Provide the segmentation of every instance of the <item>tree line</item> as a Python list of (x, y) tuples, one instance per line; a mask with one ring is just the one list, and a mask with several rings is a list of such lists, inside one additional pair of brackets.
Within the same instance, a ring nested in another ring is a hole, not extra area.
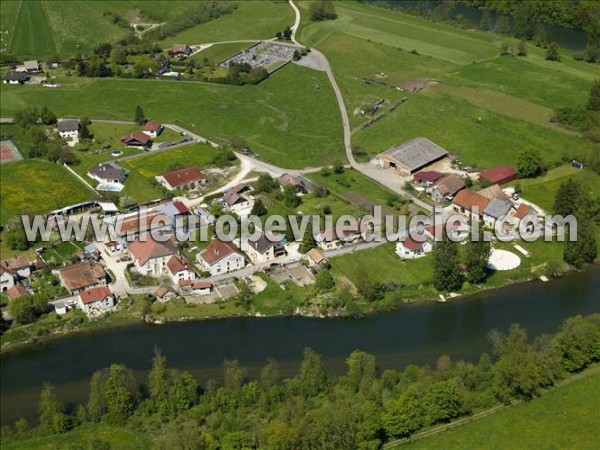
[[(337, 378), (327, 374), (322, 357), (310, 348), (306, 348), (297, 375), (284, 379), (277, 361), (269, 359), (256, 378), (247, 377), (245, 369), (236, 361), (224, 361), (222, 383), (211, 381), (200, 387), (190, 373), (169, 367), (165, 356), (160, 351), (155, 352), (146, 383), (140, 384), (133, 371), (121, 364), (113, 364), (92, 374), (88, 402), (78, 406), (63, 404), (50, 384), (44, 385), (39, 399), (39, 424), (32, 429), (24, 418), (12, 427), (2, 426), (2, 442), (12, 442), (33, 437), (63, 433), (90, 422), (118, 425), (150, 438), (157, 449), (269, 448), (274, 449), (379, 449), (386, 441), (409, 436), (422, 429), (459, 418), (501, 403), (509, 404), (513, 399), (529, 400), (540, 395), (559, 380), (600, 360), (600, 314), (569, 318), (556, 334), (529, 339), (525, 329), (514, 323), (506, 334), (495, 331), (490, 334), (492, 354), (483, 353), (477, 362), (454, 361), (447, 355), (441, 356), (433, 367), (410, 365), (403, 370), (379, 369), (374, 356), (362, 351), (353, 351), (346, 360), (346, 372)], [(91, 448), (111, 448), (107, 442), (95, 442)]]

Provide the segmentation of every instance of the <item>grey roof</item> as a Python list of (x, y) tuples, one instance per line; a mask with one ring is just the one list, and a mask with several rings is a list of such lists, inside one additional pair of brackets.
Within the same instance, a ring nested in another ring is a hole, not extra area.
[(262, 254), (269, 250), (272, 246), (278, 248), (283, 246), (279, 241), (274, 242), (269, 240), (263, 233), (260, 237), (253, 241), (249, 240), (248, 244), (252, 247), (257, 251)]
[(465, 187), (465, 183), (460, 177), (455, 174), (448, 174), (443, 177), (435, 182), (435, 185), (439, 190), (442, 195), (453, 195)]
[(121, 179), (125, 175), (126, 171), (114, 163), (110, 162), (100, 164), (89, 169), (88, 173), (95, 176), (99, 178), (112, 180), (117, 179)]
[(59, 119), (57, 122), (57, 129), (60, 131), (69, 131), (78, 130), (79, 128), (79, 120), (77, 119)]
[(447, 151), (436, 144), (425, 138), (418, 137), (386, 150), (382, 154), (392, 157), (412, 171), (416, 170), (429, 164), (447, 155)]
[(24, 61), (24, 67), (28, 70), (38, 70), (39, 68), (39, 64), (37, 60), (31, 60), (27, 61)]
[(488, 204), (484, 210), (483, 213), (495, 219), (497, 219), (507, 214), (510, 210), (512, 206), (511, 202), (507, 200), (501, 200), (497, 198), (493, 198)]
[(10, 71), (6, 74), (5, 79), (7, 81), (17, 81), (21, 82), (25, 81), (29, 79), (29, 77), (26, 73), (15, 71)]

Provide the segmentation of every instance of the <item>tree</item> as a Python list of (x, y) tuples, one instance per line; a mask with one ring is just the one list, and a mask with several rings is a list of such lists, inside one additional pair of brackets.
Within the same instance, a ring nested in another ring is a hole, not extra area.
[(32, 243), (28, 239), (24, 229), (23, 223), (20, 217), (15, 217), (10, 220), (6, 227), (6, 240), (9, 246), (13, 250), (18, 250), (22, 251), (26, 250), (30, 247)]
[(43, 106), (40, 112), (40, 117), (42, 121), (43, 124), (48, 125), (52, 125), (56, 124), (57, 120), (56, 116), (47, 106)]
[(309, 13), (312, 21), (333, 20), (337, 18), (337, 14), (335, 12), (335, 8), (331, 0), (321, 0), (319, 1), (315, 1), (310, 3)]
[(299, 247), (299, 253), (306, 253), (310, 250), (317, 247), (317, 243), (314, 237), (313, 232), (312, 225), (313, 224), (309, 223), (306, 228), (302, 241)]
[(597, 256), (597, 243), (595, 226), (592, 218), (584, 212), (576, 215), (577, 219), (577, 233), (576, 240), (572, 241), (568, 239), (565, 240), (564, 254), (563, 254), (565, 262), (579, 269), (584, 267), (585, 265), (593, 263)]
[(505, 16), (500, 16), (497, 21), (495, 29), (496, 33), (501, 34), (510, 34), (511, 30), (511, 26), (509, 17)]
[(527, 56), (528, 52), (527, 47), (525, 40), (520, 40), (517, 47), (517, 55), (520, 56)]
[(231, 395), (236, 399), (240, 398), (242, 388), (244, 381), (246, 375), (244, 370), (239, 364), (238, 360), (225, 360), (224, 365), (224, 387), (228, 392)]
[(354, 350), (346, 360), (347, 370), (347, 378), (354, 392), (359, 392), (366, 394), (370, 391), (376, 378), (376, 364), (374, 356), (366, 352)]
[(335, 281), (329, 270), (321, 270), (316, 276), (316, 285), (318, 289), (323, 290), (329, 290), (335, 288)]
[(546, 60), (559, 62), (561, 59), (558, 46), (555, 42), (552, 42), (548, 45), (545, 57)]
[(255, 186), (256, 192), (264, 192), (266, 193), (271, 192), (279, 187), (279, 182), (270, 175), (266, 173), (260, 174)]
[(488, 8), (484, 8), (482, 12), (482, 14), (481, 19), (479, 24), (479, 28), (485, 31), (489, 31), (489, 30), (491, 26), (491, 14), (489, 9)]
[(144, 110), (138, 105), (135, 110), (135, 121), (137, 125), (141, 126), (145, 124), (146, 122), (145, 113), (144, 115)]
[(555, 214), (565, 217), (576, 212), (581, 209), (586, 197), (583, 186), (580, 181), (569, 178), (567, 180), (561, 183), (555, 195), (553, 210)]
[(491, 252), (491, 242), (484, 240), (484, 229), (480, 225), (479, 230), (479, 235), (477, 240), (471, 240), (467, 241), (466, 256), (467, 281), (473, 284), (481, 283), (486, 279), (487, 273), (486, 268)]
[(62, 410), (62, 405), (58, 399), (52, 385), (45, 383), (40, 394), (39, 415), (40, 428), (43, 432), (50, 433), (62, 433), (68, 431), (70, 428), (70, 419)]
[(521, 177), (526, 178), (531, 178), (535, 177), (539, 175), (544, 171), (544, 167), (541, 155), (537, 150), (533, 149), (525, 149), (518, 154), (517, 161), (517, 168), (519, 173)]
[(128, 416), (132, 414), (139, 400), (138, 386), (133, 371), (120, 364), (112, 364), (109, 368), (98, 370), (92, 377), (90, 385), (90, 394), (87, 408), (91, 419), (95, 421), (99, 420), (102, 416), (106, 415), (109, 422), (116, 423), (122, 422)]
[(587, 45), (584, 54), (584, 59), (588, 62), (593, 63), (599, 61), (600, 61), (600, 47), (599, 47), (597, 42), (595, 41), (590, 41)]
[(430, 425), (441, 422), (448, 422), (466, 412), (464, 397), (455, 380), (446, 380), (433, 383), (428, 387), (423, 400)]
[(295, 208), (300, 205), (301, 201), (297, 194), (296, 187), (289, 184), (284, 186), (283, 193), (283, 198), (285, 205), (289, 208)]
[(494, 377), (493, 388), (498, 399), (504, 402), (508, 402), (515, 396), (529, 399), (538, 394), (542, 379), (536, 362), (535, 353), (532, 347), (528, 342), (526, 330), (514, 323), (510, 328), (507, 337), (498, 332), (494, 332), (490, 335), (497, 361), (493, 367)]
[(512, 48), (508, 42), (502, 42), (500, 48), (500, 55), (503, 56), (512, 54)]
[(260, 374), (260, 378), (261, 384), (265, 390), (269, 389), (278, 383), (281, 375), (279, 365), (275, 359), (269, 358), (266, 365), (262, 369)]
[(409, 386), (398, 399), (391, 398), (385, 401), (383, 406), (382, 419), (384, 429), (387, 435), (396, 438), (406, 437), (423, 427), (425, 423), (424, 414), (425, 414), (422, 401), (418, 397), (417, 392), (414, 386)]
[(303, 354), (303, 360), (301, 364), (298, 378), (301, 386), (302, 392), (306, 398), (314, 397), (324, 390), (327, 384), (327, 376), (321, 356), (316, 353), (312, 348), (305, 348)]
[(591, 363), (600, 359), (600, 346), (595, 344), (600, 341), (600, 328), (597, 316), (581, 317), (583, 316), (576, 316), (566, 320), (558, 334), (553, 337), (553, 346), (558, 352), (561, 364), (564, 369), (570, 372), (574, 372), (582, 370)]
[(152, 367), (148, 375), (148, 387), (151, 401), (154, 403), (155, 407), (159, 410), (163, 408), (168, 399), (168, 387), (167, 362), (165, 356), (159, 351), (156, 349), (152, 361)]
[(433, 249), (434, 269), (433, 280), (433, 284), (436, 289), (440, 291), (454, 291), (460, 289), (462, 283), (462, 279), (458, 257), (458, 243), (451, 241), (448, 237), (446, 233), (444, 233), (442, 240), (435, 243)]
[(251, 215), (262, 216), (264, 215), (268, 212), (262, 200), (263, 199), (257, 198), (251, 210)]
[(83, 139), (89, 139), (93, 137), (88, 127), (91, 123), (91, 121), (86, 117), (82, 117), (80, 120), (80, 127), (79, 136)]
[(600, 79), (596, 79), (593, 83), (590, 92), (587, 108), (592, 111), (600, 111)]
[(37, 316), (31, 297), (27, 295), (28, 296), (23, 296), (13, 299), (9, 304), (9, 311), (11, 315), (18, 323), (25, 324), (30, 323), (35, 321)]

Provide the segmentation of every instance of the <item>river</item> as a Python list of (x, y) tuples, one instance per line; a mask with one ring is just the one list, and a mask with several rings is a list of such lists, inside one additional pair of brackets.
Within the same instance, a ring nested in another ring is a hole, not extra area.
[(304, 346), (309, 346), (322, 354), (330, 373), (339, 375), (344, 369), (344, 360), (352, 350), (361, 349), (376, 355), (379, 367), (401, 369), (409, 364), (432, 364), (443, 353), (455, 359), (477, 360), (481, 352), (489, 350), (488, 333), (494, 329), (505, 332), (511, 324), (517, 322), (526, 327), (532, 336), (555, 331), (567, 317), (600, 311), (600, 266), (548, 283), (537, 281), (508, 287), (442, 303), (413, 304), (394, 311), (382, 313), (359, 319), (315, 319), (296, 317), (244, 318), (151, 325), (138, 324), (59, 337), (24, 349), (9, 352), (1, 357), (1, 423), (12, 423), (22, 416), (34, 422), (37, 414), (37, 400), (43, 381), (53, 383), (63, 401), (84, 402), (87, 396), (89, 380), (93, 372), (114, 362), (120, 362), (135, 370), (140, 380), (144, 380), (155, 347), (161, 348), (171, 366), (187, 369), (202, 383), (209, 379), (220, 379), (224, 358), (237, 359), (246, 366), (250, 375), (255, 375), (268, 357), (277, 358), (285, 375), (293, 374), (298, 368)]

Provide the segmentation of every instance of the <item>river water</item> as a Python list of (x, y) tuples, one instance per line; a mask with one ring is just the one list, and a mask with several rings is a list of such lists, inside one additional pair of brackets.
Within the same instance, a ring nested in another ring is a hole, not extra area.
[(171, 366), (187, 369), (202, 383), (210, 379), (220, 379), (224, 359), (237, 359), (246, 366), (250, 375), (256, 375), (269, 356), (277, 359), (285, 375), (293, 374), (298, 368), (304, 346), (309, 346), (322, 354), (330, 373), (339, 375), (344, 369), (344, 360), (351, 351), (359, 349), (375, 354), (379, 367), (401, 369), (409, 364), (432, 364), (443, 353), (455, 359), (477, 360), (481, 352), (489, 350), (488, 334), (493, 328), (505, 332), (511, 324), (517, 322), (526, 327), (532, 336), (555, 331), (567, 317), (600, 311), (600, 266), (590, 270), (547, 283), (536, 281), (441, 303), (417, 304), (359, 319), (316, 319), (293, 317), (256, 318), (252, 317), (155, 325), (138, 324), (59, 337), (31, 347), (8, 353), (1, 357), (1, 423), (11, 423), (23, 416), (34, 422), (37, 412), (37, 400), (43, 381), (53, 383), (63, 401), (82, 402), (87, 398), (89, 380), (93, 372), (114, 362), (120, 362), (135, 370), (140, 380), (144, 380), (155, 347), (161, 348)]

